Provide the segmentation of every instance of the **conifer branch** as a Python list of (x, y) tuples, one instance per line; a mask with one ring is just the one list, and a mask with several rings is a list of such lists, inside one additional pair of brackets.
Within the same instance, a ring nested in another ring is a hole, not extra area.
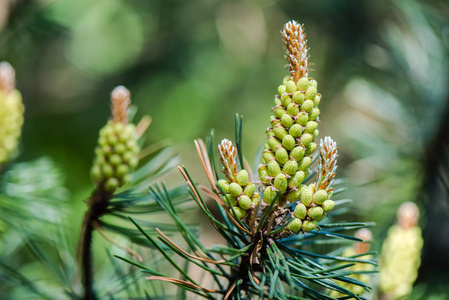
[(135, 126), (128, 126), (128, 110), (131, 102), (129, 90), (122, 86), (118, 86), (111, 92), (111, 121), (100, 131), (99, 147), (97, 147), (97, 154), (96, 161), (92, 169), (92, 175), (97, 186), (88, 202), (88, 209), (85, 215), (78, 248), (78, 252), (81, 266), (82, 276), (82, 281), (84, 289), (84, 299), (89, 300), (97, 298), (94, 289), (92, 246), (92, 240), (96, 225), (101, 217), (107, 213), (108, 206), (110, 201), (113, 197), (115, 190), (127, 183), (130, 179), (130, 171), (137, 165), (139, 148), (136, 143), (137, 136)]

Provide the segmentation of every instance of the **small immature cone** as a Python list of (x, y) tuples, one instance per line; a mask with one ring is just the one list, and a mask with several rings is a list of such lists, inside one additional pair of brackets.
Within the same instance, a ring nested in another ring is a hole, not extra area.
[(99, 190), (108, 193), (112, 193), (118, 188), (129, 182), (132, 172), (138, 164), (138, 154), (140, 149), (137, 143), (138, 138), (135, 125), (128, 123), (128, 110), (130, 103), (130, 93), (124, 86), (117, 86), (111, 94), (111, 106), (112, 116), (108, 123), (100, 130), (100, 135), (96, 151), (96, 157), (91, 172), (93, 180), (97, 185)]
[(416, 280), (420, 263), (420, 257), (423, 241), (420, 228), (416, 225), (419, 213), (418, 207), (413, 202), (406, 202), (399, 207), (398, 214), (398, 223), (389, 229), (387, 237), (383, 243), (380, 262), (380, 287), (385, 299), (396, 299), (407, 296), (412, 290), (414, 281)]
[(24, 120), (23, 113), (24, 115), (24, 107), (22, 101), (22, 97), (19, 91), (15, 87), (15, 72), (12, 66), (6, 62), (1, 62), (0, 65), (0, 165), (13, 158), (16, 152), (21, 133)]

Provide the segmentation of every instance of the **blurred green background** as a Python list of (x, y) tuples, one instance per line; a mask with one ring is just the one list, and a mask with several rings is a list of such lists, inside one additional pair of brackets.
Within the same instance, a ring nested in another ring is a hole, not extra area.
[[(446, 293), (443, 283), (449, 282), (449, 205), (447, 190), (449, 163), (448, 146), (449, 126), (448, 100), (449, 6), (447, 1), (383, 0), (374, 1), (334, 0), (311, 1), (263, 0), (226, 1), (212, 0), (179, 1), (175, 0), (84, 0), (62, 1), (0, 0), (0, 60), (7, 60), (16, 68), (18, 89), (22, 92), (26, 108), (26, 115), (20, 161), (26, 161), (44, 155), (52, 157), (65, 173), (71, 208), (70, 217), (75, 241), (85, 206), (83, 201), (93, 187), (89, 174), (98, 132), (109, 117), (109, 93), (117, 84), (125, 85), (133, 94), (132, 100), (139, 108), (138, 117), (149, 114), (153, 121), (147, 135), (148, 144), (167, 140), (176, 145), (184, 164), (201, 178), (200, 164), (193, 151), (193, 138), (205, 138), (211, 128), (215, 128), (218, 138), (233, 138), (234, 114), (244, 115), (244, 152), (249, 161), (253, 161), (257, 150), (263, 142), (274, 95), (287, 72), (280, 31), (284, 23), (293, 19), (305, 24), (314, 71), (310, 74), (318, 81), (318, 90), (322, 94), (320, 136), (332, 135), (340, 147), (339, 176), (348, 178), (349, 191), (344, 196), (354, 200), (347, 218), (351, 220), (375, 221), (376, 249), (394, 220), (396, 209), (403, 201), (416, 201), (421, 209), (421, 225), (426, 243), (418, 282), (425, 291), (429, 282), (437, 286), (436, 292)], [(169, 181), (180, 182), (181, 176), (173, 173)]]

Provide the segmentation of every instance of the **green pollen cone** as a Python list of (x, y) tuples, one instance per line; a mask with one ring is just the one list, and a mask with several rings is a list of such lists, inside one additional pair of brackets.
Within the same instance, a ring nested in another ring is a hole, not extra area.
[(325, 202), (324, 200), (323, 206), (322, 204), (323, 210), (324, 212), (328, 212), (332, 210), (334, 208), (335, 204), (333, 200), (326, 200)]
[(299, 232), (301, 229), (302, 225), (302, 221), (299, 219), (297, 218), (295, 218), (289, 223), (288, 228), (294, 233), (299, 233)]
[(285, 190), (286, 192), (288, 186), (287, 183), (287, 177), (282, 173), (281, 173), (276, 176), (276, 177), (273, 184), (275, 188), (281, 192), (281, 193), (285, 193)]
[(310, 206), (310, 205), (312, 202), (313, 194), (313, 190), (307, 187), (308, 188), (304, 188), (301, 193), (301, 203), (302, 203), (306, 206)]
[(229, 185), (229, 191), (232, 196), (236, 197), (240, 196), (243, 192), (243, 190), (241, 186), (238, 183), (234, 182)]
[(250, 198), (249, 197), (245, 195), (241, 195), (238, 199), (238, 201), (240, 208), (245, 209), (243, 210), (248, 210), (250, 207), (252, 203)]
[(305, 179), (306, 175), (304, 171), (297, 171), (288, 181), (289, 190), (290, 189), (298, 188), (301, 184), (304, 179)]
[[(291, 115), (289, 114), (284, 114), (281, 118), (280, 124), (281, 123), (284, 127), (288, 128), (294, 124), (294, 121)], [(279, 124), (278, 122), (277, 124)]]
[(300, 105), (304, 102), (305, 98), (304, 92), (303, 94), (301, 91), (298, 91), (294, 93), (292, 98), (293, 102)]
[[(238, 206), (233, 206), (235, 207), (232, 207), (236, 215), (239, 219), (242, 219), (246, 214), (246, 210), (243, 209)], [(232, 213), (231, 211), (231, 215), (233, 215)]]
[(249, 197), (252, 197), (254, 195), (256, 188), (256, 186), (252, 183), (248, 183), (244, 189), (244, 194)]
[(298, 164), (296, 160), (289, 160), (284, 166), (282, 170), (285, 173), (289, 175), (294, 175), (298, 169)]
[(268, 204), (271, 204), (274, 199), (276, 198), (276, 194), (277, 194), (275, 189), (274, 188), (274, 187), (269, 186), (265, 188), (263, 195), (263, 201)]
[(278, 175), (281, 171), (280, 164), (279, 166), (278, 162), (272, 160), (267, 164), (268, 170), (268, 175), (272, 177), (274, 177)]
[(309, 85), (309, 80), (305, 77), (303, 77), (298, 80), (297, 85), (298, 89), (304, 91), (308, 89)]
[(313, 202), (318, 205), (322, 205), (325, 201), (326, 199), (327, 201), (328, 196), (327, 192), (324, 190), (318, 190), (313, 196)]
[(241, 170), (236, 177), (236, 179), (237, 183), (241, 186), (246, 186), (248, 184), (249, 180), (249, 176), (247, 171), (245, 170)]
[(314, 220), (317, 220), (321, 218), (323, 214), (323, 209), (321, 207), (317, 206), (309, 209), (308, 212), (309, 217)]
[(255, 193), (253, 197), (251, 199), (253, 205), (256, 206), (259, 204), (260, 200), (260, 195), (257, 193)]
[(219, 181), (218, 179), (217, 185), (222, 191), (222, 192), (226, 194), (229, 193), (229, 183), (228, 181), (224, 179), (220, 179)]
[(275, 157), (276, 161), (281, 164), (285, 164), (289, 159), (288, 151), (284, 148), (279, 148), (276, 150)]
[(305, 220), (302, 225), (302, 229), (306, 232), (312, 231), (312, 230), (316, 229), (318, 225), (317, 221), (313, 220), (314, 221)]
[(294, 213), (295, 217), (299, 219), (304, 220), (307, 214), (307, 210), (306, 206), (302, 203), (298, 203), (295, 208)]
[(303, 130), (302, 126), (298, 124), (295, 124), (291, 126), (289, 130), (289, 134), (294, 137), (297, 138), (301, 136)]
[(237, 205), (237, 198), (231, 195), (231, 194), (227, 194), (221, 198), (223, 199), (223, 200), (228, 207)]
[(286, 201), (291, 202), (296, 202), (300, 197), (301, 192), (297, 190), (293, 190), (289, 192), (288, 192), (285, 197)]

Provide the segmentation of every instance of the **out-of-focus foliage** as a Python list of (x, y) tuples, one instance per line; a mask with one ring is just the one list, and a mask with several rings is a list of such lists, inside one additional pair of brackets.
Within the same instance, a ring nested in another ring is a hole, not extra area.
[(403, 201), (413, 199), (421, 187), (419, 183), (422, 179), (421, 159), (427, 145), (431, 141), (445, 111), (447, 104), (446, 98), (448, 94), (448, 73), (447, 46), (441, 32), (437, 31), (445, 25), (437, 19), (431, 19), (429, 8), (415, 1), (393, 1), (391, 18), (386, 18), (380, 29), (381, 39), (375, 43), (366, 45), (364, 56), (370, 72), (356, 74), (348, 78), (348, 82), (336, 105), (346, 107), (345, 112), (338, 117), (338, 123), (346, 128), (340, 134), (354, 145), (347, 152), (362, 159), (357, 160), (349, 166), (352, 174), (357, 173), (360, 182), (372, 181), (377, 183), (369, 186), (373, 192), (366, 193), (365, 187), (361, 191), (370, 204), (359, 201), (361, 209), (372, 210), (374, 206), (379, 209), (374, 212), (380, 215), (390, 215), (385, 221), (390, 222), (397, 206)]
[[(51, 155), (67, 172), (67, 186), (72, 192), (72, 213), (73, 227), (78, 229), (84, 205), (81, 201), (92, 187), (88, 175), (98, 131), (107, 117), (104, 107), (109, 99), (105, 96), (114, 85), (124, 84), (134, 92), (134, 100), (143, 112), (153, 117), (149, 140), (173, 139), (180, 144), (205, 135), (210, 128), (216, 128), (218, 138), (232, 130), (231, 123), (222, 121), (231, 119), (237, 110), (245, 117), (245, 129), (255, 134), (245, 136), (245, 153), (255, 153), (265, 137), (258, 129), (270, 115), (260, 103), (271, 103), (273, 92), (284, 72), (277, 67), (284, 63), (279, 35), (279, 26), (292, 18), (306, 23), (309, 36), (318, 37), (309, 42), (314, 51), (310, 61), (320, 61), (313, 75), (319, 82), (323, 97), (321, 114), (333, 116), (333, 122), (328, 118), (321, 131), (331, 134), (341, 146), (340, 167), (355, 186), (365, 184), (359, 189), (353, 187), (347, 197), (354, 199), (353, 220), (366, 219), (377, 221), (374, 241), (383, 239), (401, 202), (419, 199), (426, 253), (434, 259), (443, 259), (449, 245), (443, 235), (449, 229), (447, 193), (432, 193), (422, 188), (427, 173), (427, 148), (432, 144), (448, 106), (449, 8), (446, 0), (319, 1), (255, 0), (228, 1), (210, 0), (175, 1), (140, 0), (64, 1), (0, 0), (0, 60), (9, 60), (17, 69), (18, 85), (24, 96), (27, 120), (24, 126), (23, 143), (27, 150), (20, 159), (27, 160), (44, 154)], [(427, 284), (448, 281), (447, 267), (439, 263), (438, 272), (426, 272), (429, 276), (417, 277), (421, 287), (417, 293), (428, 290)], [(193, 174), (188, 160), (193, 158), (191, 148), (183, 147), (180, 151)], [(427, 241), (437, 241), (436, 248), (426, 248)], [(422, 268), (431, 263), (424, 258)]]
[(418, 281), (430, 282), (444, 289), (443, 284), (448, 278), (447, 267), (449, 261), (442, 254), (449, 249), (449, 245), (441, 231), (448, 226), (449, 209), (446, 195), (442, 194), (435, 196), (431, 186), (436, 180), (431, 170), (438, 168), (444, 152), (434, 150), (435, 146), (441, 149), (447, 148), (447, 139), (437, 135), (442, 129), (448, 116), (448, 66), (447, 19), (448, 7), (443, 5), (436, 15), (436, 8), (418, 1), (392, 1), (390, 14), (381, 21), (378, 33), (380, 38), (366, 43), (363, 55), (367, 72), (361, 72), (347, 78), (344, 92), (337, 96), (332, 108), (345, 108), (344, 113), (339, 115), (336, 120), (340, 126), (345, 126), (345, 130), (334, 133), (347, 143), (354, 145), (345, 152), (354, 158), (354, 162), (349, 165), (346, 174), (352, 178), (357, 178), (356, 184), (363, 184), (352, 197), (361, 200), (353, 202), (359, 209), (360, 215), (370, 214), (378, 223), (377, 231), (379, 240), (386, 238), (386, 229), (391, 225), (396, 209), (402, 202), (411, 200), (420, 201), (421, 209), (426, 212), (422, 222), (424, 238), (427, 242), (423, 254), (423, 263)]
[(32, 234), (44, 230), (49, 230), (48, 224), (57, 223), (67, 213), (64, 201), (67, 197), (67, 191), (63, 187), (63, 175), (60, 170), (56, 168), (53, 162), (47, 158), (41, 158), (35, 161), (14, 164), (4, 172), (0, 178), (0, 194), (1, 202), (0, 219), (5, 226), (26, 235), (28, 233)]
[(148, 24), (140, 20), (137, 11), (124, 1), (116, 0), (104, 0), (92, 2), (87, 0), (81, 1), (58, 1), (48, 6), (46, 13), (48, 20), (70, 31), (71, 37), (65, 49), (68, 61), (87, 73), (94, 75), (104, 75), (113, 74), (134, 64), (143, 48), (144, 36), (144, 26)]
[[(100, 299), (111, 296), (129, 299), (140, 299), (145, 297), (148, 287), (141, 287), (145, 278), (136, 276), (134, 270), (118, 265), (110, 253), (110, 244), (106, 250), (107, 264), (99, 268), (94, 267), (92, 252), (93, 230), (103, 236), (105, 240), (118, 247), (114, 252), (123, 250), (141, 260), (142, 256), (119, 238), (109, 236), (109, 231), (121, 235), (127, 241), (146, 246), (145, 239), (138, 239), (138, 231), (126, 226), (129, 215), (135, 215), (142, 220), (146, 229), (155, 233), (156, 226), (174, 232), (173, 226), (151, 220), (151, 214), (162, 210), (155, 199), (147, 194), (147, 187), (171, 170), (179, 163), (173, 150), (160, 144), (147, 147), (140, 151), (136, 140), (131, 139), (131, 144), (136, 149), (133, 154), (140, 157), (141, 166), (129, 175), (129, 181), (112, 193), (109, 189), (105, 197), (101, 193), (105, 191), (102, 185), (91, 194), (77, 248), (69, 238), (73, 232), (67, 225), (72, 224), (66, 218), (65, 189), (61, 187), (63, 176), (48, 158), (29, 163), (8, 164), (0, 170), (0, 217), (2, 233), (0, 237), (3, 244), (0, 250), (0, 277), (4, 283), (0, 288), (0, 297), (7, 299), (59, 299), (67, 297), (71, 299)], [(102, 143), (114, 141), (113, 145), (119, 145), (114, 129), (123, 130), (122, 119), (127, 120), (129, 110), (133, 116), (136, 109), (128, 109), (129, 101), (123, 109), (123, 99), (118, 94), (113, 102), (113, 119), (118, 116), (118, 123), (108, 123), (110, 134), (107, 139), (100, 135)], [(188, 199), (184, 186), (165, 191), (173, 198), (173, 205), (183, 203)], [(112, 147), (107, 145), (100, 154), (108, 157)], [(98, 205), (98, 194), (103, 197), (104, 207)], [(84, 281), (89, 271), (89, 285)], [(124, 92), (125, 87), (119, 87), (120, 93)], [(132, 137), (125, 133), (120, 138)], [(29, 260), (21, 257), (30, 255)], [(143, 128), (139, 122), (138, 128)], [(134, 166), (139, 163), (136, 159)]]
[(24, 162), (10, 165), (0, 173), (0, 277), (1, 283), (0, 288), (0, 297), (9, 298), (14, 296), (18, 281), (25, 289), (32, 290), (34, 294), (39, 294), (31, 281), (22, 274), (29, 274), (28, 270), (36, 263), (31, 262), (27, 249), (30, 243), (40, 240), (47, 243), (52, 241), (51, 236), (57, 233), (59, 225), (67, 215), (67, 191), (62, 186), (64, 177), (49, 158), (41, 158), (31, 162)]

